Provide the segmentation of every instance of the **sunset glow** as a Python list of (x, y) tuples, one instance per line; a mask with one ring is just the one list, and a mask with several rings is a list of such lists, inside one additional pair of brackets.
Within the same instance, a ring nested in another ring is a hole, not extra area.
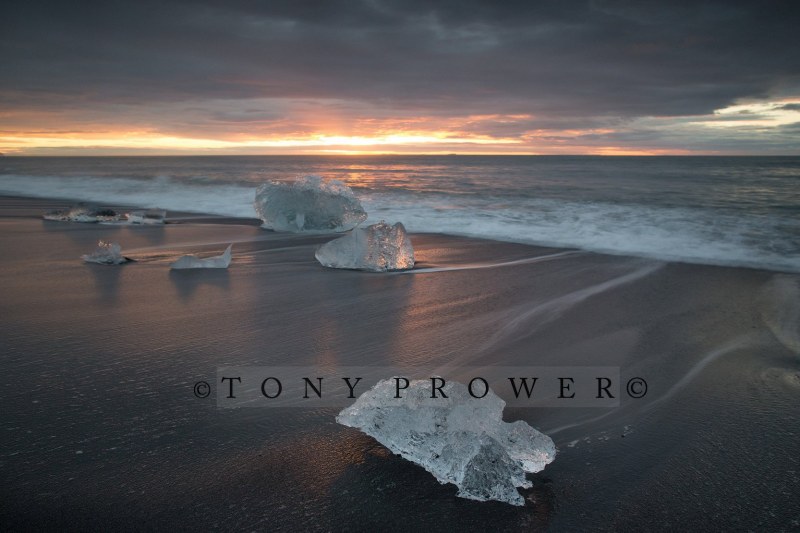
[[(529, 115), (476, 115), (461, 117), (412, 117), (378, 118), (358, 117), (337, 131), (338, 118), (316, 116), (316, 126), (300, 115), (295, 119), (306, 131), (290, 132), (291, 117), (276, 124), (242, 123), (240, 131), (232, 131), (211, 121), (194, 128), (199, 131), (161, 131), (157, 124), (142, 128), (126, 128), (124, 124), (97, 124), (72, 118), (74, 128), (59, 127), (60, 116), (18, 112), (2, 114), (13, 124), (34, 123), (36, 129), (0, 130), (0, 151), (8, 155), (53, 155), (76, 154), (94, 155), (157, 154), (315, 154), (457, 153), (463, 154), (572, 154), (613, 155), (681, 155), (717, 152), (689, 147), (637, 146), (620, 142), (628, 132), (642, 128), (654, 132), (670, 131), (670, 135), (702, 137), (708, 131), (729, 131), (731, 135), (744, 134), (755, 129), (765, 132), (800, 123), (800, 101), (791, 100), (742, 103), (719, 109), (710, 114), (697, 117), (650, 117), (624, 122), (608, 119), (616, 127), (566, 128), (540, 128), (536, 117)], [(284, 128), (288, 132), (271, 131)]]
[[(94, 15), (55, 4), (48, 13), (23, 4), (11, 11), (0, 35), (4, 72), (0, 80), (0, 152), (9, 155), (156, 155), (405, 154), (790, 155), (800, 153), (800, 79), (790, 50), (795, 47), (794, 25), (767, 34), (758, 32), (746, 10), (726, 12), (694, 28), (691, 8), (654, 8), (646, 13), (635, 7), (593, 2), (577, 20), (571, 10), (527, 8), (517, 15), (513, 6), (486, 5), (486, 12), (434, 4), (417, 9), (369, 1), (311, 9), (282, 5), (175, 4), (159, 15), (134, 2), (95, 10)], [(789, 21), (776, 10), (754, 10), (753, 15)]]
[(303, 138), (272, 138), (237, 141), (160, 135), (156, 133), (128, 131), (100, 134), (20, 134), (0, 136), (0, 150), (10, 154), (16, 153), (23, 154), (28, 150), (58, 149), (118, 149), (122, 151), (132, 149), (151, 149), (155, 151), (195, 151), (202, 152), (248, 150), (256, 148), (271, 149), (287, 149), (308, 152), (331, 153), (349, 153), (380, 152), (387, 148), (412, 147), (416, 150), (426, 151), (426, 148), (442, 145), (467, 145), (497, 147), (522, 144), (523, 140), (515, 139), (492, 138), (485, 136), (460, 136), (446, 132), (436, 132), (412, 134), (402, 133), (367, 136), (353, 136), (316, 134)]

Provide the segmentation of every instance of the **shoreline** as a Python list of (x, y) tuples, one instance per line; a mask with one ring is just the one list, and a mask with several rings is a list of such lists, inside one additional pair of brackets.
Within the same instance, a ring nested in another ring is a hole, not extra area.
[[(288, 181), (304, 174), (319, 174), (348, 183), (370, 216), (368, 223), (401, 221), (410, 233), (431, 232), (550, 247), (578, 248), (595, 252), (698, 264), (708, 264), (800, 273), (800, 251), (796, 242), (798, 197), (792, 185), (798, 171), (795, 159), (721, 158), (706, 161), (621, 158), (597, 160), (480, 158), (458, 164), (420, 158), (372, 161), (315, 160), (267, 158), (135, 160), (98, 157), (90, 161), (60, 160), (14, 160), (5, 165), (2, 190), (9, 194), (80, 198), (101, 203), (129, 203), (134, 205), (252, 218), (254, 190), (266, 180)], [(746, 198), (739, 197), (743, 190), (762, 191)], [(735, 174), (740, 185), (721, 177)]]
[[(633, 255), (608, 251), (587, 250), (575, 247), (520, 242), (508, 240), (501, 240), (478, 236), (452, 234), (436, 232), (408, 232), (413, 236), (434, 236), (446, 239), (462, 239), (483, 242), (487, 244), (529, 247), (533, 250), (550, 250), (577, 251), (588, 254), (646, 260), (664, 263), (672, 263), (708, 267), (742, 269), (789, 275), (800, 275), (799, 272), (766, 268), (762, 266), (727, 264), (718, 264), (710, 262), (694, 262), (686, 260), (667, 259), (645, 255)], [(119, 212), (144, 208), (137, 206), (70, 199), (47, 198), (0, 194), (0, 217), (19, 217), (40, 219), (45, 212), (55, 209), (65, 209), (81, 203), (111, 208)], [(167, 210), (167, 218), (165, 224), (209, 224), (255, 226), (268, 233), (277, 233), (260, 227), (262, 222), (258, 217), (240, 217), (211, 214), (198, 211), (175, 211)], [(332, 239), (343, 233), (324, 234), (302, 233), (293, 234), (276, 232), (285, 236), (306, 237), (328, 237)]]

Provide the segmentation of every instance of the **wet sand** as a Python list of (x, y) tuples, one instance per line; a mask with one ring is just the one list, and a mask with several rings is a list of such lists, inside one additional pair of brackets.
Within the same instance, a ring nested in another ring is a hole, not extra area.
[[(65, 202), (3, 197), (0, 201), (0, 335), (2, 423), (0, 522), (8, 529), (63, 528), (91, 530), (198, 529), (349, 531), (380, 530), (788, 530), (800, 528), (800, 357), (800, 275), (673, 263), (429, 234), (412, 234), (418, 265), (411, 274), (387, 275), (323, 269), (313, 257), (314, 248), (331, 237), (276, 234), (260, 229), (255, 221), (178, 214), (165, 226), (125, 227), (43, 221), (40, 214)], [(507, 408), (505, 420), (522, 419), (553, 437), (559, 450), (556, 460), (532, 479), (525, 508), (455, 498), (456, 487), (439, 485), (426, 471), (392, 454), (369, 437), (335, 423), (336, 408), (217, 409), (214, 395), (196, 399), (192, 386), (201, 379), (214, 383), (216, 367), (255, 365), (422, 365), (452, 366), (616, 366), (623, 380), (645, 378), (649, 392), (641, 399), (623, 394), (617, 408)], [(228, 270), (170, 272), (168, 264), (184, 254), (216, 255), (233, 241), (233, 263)], [(91, 251), (99, 239), (118, 242), (135, 263), (114, 267), (84, 264), (79, 257)]]

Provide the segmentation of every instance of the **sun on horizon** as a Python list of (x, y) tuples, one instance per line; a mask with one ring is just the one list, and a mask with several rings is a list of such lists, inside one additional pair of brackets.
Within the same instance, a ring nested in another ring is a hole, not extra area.
[[(791, 100), (740, 102), (705, 115), (672, 117), (645, 117), (630, 121), (609, 120), (607, 126), (586, 128), (537, 127), (540, 121), (535, 115), (473, 115), (462, 117), (436, 117), (426, 116), (377, 119), (363, 116), (352, 119), (316, 117), (318, 125), (311, 125), (301, 116), (294, 118), (287, 116), (276, 124), (270, 121), (247, 124), (236, 130), (212, 121), (194, 121), (194, 127), (145, 125), (137, 127), (116, 123), (94, 123), (77, 113), (69, 116), (28, 113), (21, 111), (1, 113), (0, 117), (10, 118), (17, 128), (0, 130), (0, 151), (5, 155), (328, 155), (428, 154), (497, 155), (693, 155), (746, 154), (755, 152), (746, 146), (734, 149), (713, 149), (703, 142), (704, 138), (768, 136), (800, 123), (800, 100)], [(696, 139), (691, 146), (662, 146), (658, 144), (622, 142), (634, 129), (668, 132), (674, 138)], [(292, 121), (305, 125), (302, 130), (292, 131)], [(182, 119), (178, 110), (172, 116), (177, 123)], [(790, 156), (798, 150), (782, 150)]]

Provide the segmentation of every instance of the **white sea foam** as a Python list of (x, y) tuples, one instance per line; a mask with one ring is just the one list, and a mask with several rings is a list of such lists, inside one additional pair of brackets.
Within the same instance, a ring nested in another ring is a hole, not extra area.
[(173, 181), (164, 176), (151, 180), (142, 180), (123, 178), (32, 176), (0, 175), (0, 194), (13, 194), (44, 198), (67, 199), (128, 205), (146, 208), (161, 208), (171, 211), (182, 211), (240, 217), (257, 217), (251, 205), (255, 187), (245, 187), (229, 184), (221, 184), (204, 186)]
[(544, 200), (527, 198), (501, 201), (490, 198), (475, 200), (456, 197), (429, 199), (406, 194), (379, 193), (370, 195), (362, 202), (371, 218), (396, 218), (402, 220), (410, 232), (437, 232), (515, 242), (561, 247), (572, 247), (598, 252), (704, 264), (751, 267), (800, 273), (800, 250), (796, 238), (800, 233), (800, 221), (768, 215), (721, 213), (698, 208), (666, 207)]
[[(569, 247), (599, 252), (705, 264), (751, 267), (790, 272), (800, 272), (800, 221), (793, 217), (744, 211), (740, 213), (693, 207), (669, 207), (629, 203), (623, 204), (595, 201), (570, 201), (536, 198), (447, 193), (424, 193), (399, 190), (377, 192), (361, 189), (355, 191), (369, 215), (368, 224), (384, 219), (401, 221), (410, 232), (432, 232), (559, 247)], [(0, 175), (0, 193), (163, 208), (172, 211), (184, 211), (242, 217), (255, 217), (252, 205), (254, 185), (173, 180), (164, 177), (150, 180), (119, 178)]]

